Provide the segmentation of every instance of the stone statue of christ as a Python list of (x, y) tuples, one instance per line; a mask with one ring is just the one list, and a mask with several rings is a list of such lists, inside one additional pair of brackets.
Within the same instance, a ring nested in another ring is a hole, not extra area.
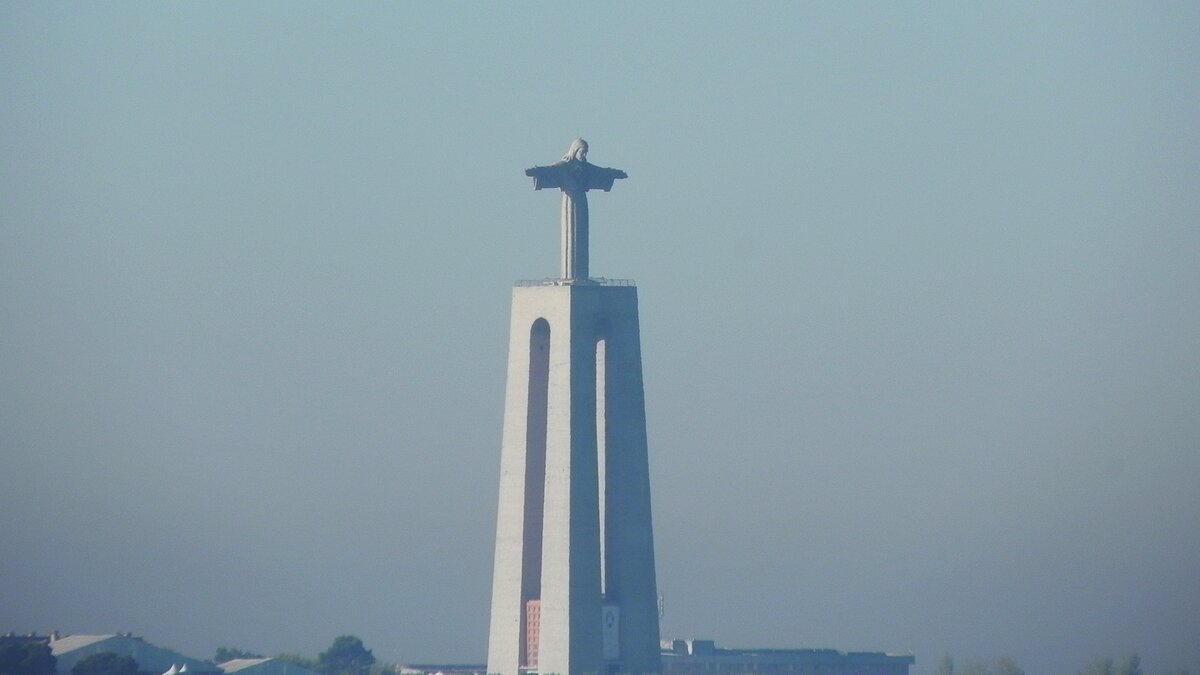
[(545, 188), (558, 188), (563, 192), (561, 219), (562, 242), (561, 247), (561, 277), (566, 280), (588, 280), (588, 216), (587, 191), (595, 189), (610, 191), (616, 179), (628, 178), (623, 170), (595, 166), (587, 161), (588, 143), (580, 137), (572, 142), (568, 151), (558, 163), (526, 169), (526, 175), (534, 178), (535, 191)]

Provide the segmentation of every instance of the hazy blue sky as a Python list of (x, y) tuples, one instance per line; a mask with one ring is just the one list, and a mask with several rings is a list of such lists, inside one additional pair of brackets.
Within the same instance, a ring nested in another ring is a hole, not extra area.
[(948, 651), (961, 661), (1011, 655), (1033, 675), (1067, 675), (1097, 657), (1140, 651), (1149, 675), (1200, 667), (1200, 8), (1198, 3), (593, 3), (586, 9), (543, 3), (8, 3), (0, 11), (0, 631), (139, 632), (154, 642), (207, 658), (217, 645), (316, 654), (341, 633), (356, 633), (385, 660), (484, 659), (511, 282), (557, 273), (558, 195), (534, 190), (523, 169), (556, 160), (576, 135), (589, 139), (594, 163), (626, 169), (630, 178), (592, 200), (592, 273), (639, 281), (664, 636), (714, 638), (727, 645), (913, 651), (924, 674)]

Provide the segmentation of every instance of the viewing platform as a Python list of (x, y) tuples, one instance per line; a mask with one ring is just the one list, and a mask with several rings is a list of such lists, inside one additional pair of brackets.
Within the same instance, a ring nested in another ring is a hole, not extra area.
[(514, 287), (559, 286), (601, 286), (636, 287), (635, 281), (628, 279), (613, 279), (601, 277), (592, 277), (583, 279), (575, 278), (549, 278), (534, 280), (519, 280), (514, 283)]

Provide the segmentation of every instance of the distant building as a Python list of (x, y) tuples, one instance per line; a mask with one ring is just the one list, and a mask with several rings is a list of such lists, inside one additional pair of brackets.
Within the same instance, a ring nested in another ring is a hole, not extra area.
[(841, 652), (830, 649), (742, 649), (718, 648), (712, 640), (674, 640), (663, 642), (662, 659), (662, 675), (737, 675), (753, 673), (767, 673), (775, 675), (908, 675), (909, 667), (916, 662), (912, 654), (890, 654), (879, 652)]
[(317, 675), (315, 672), (292, 663), (272, 658), (245, 658), (232, 660), (219, 664), (219, 668), (227, 675), (232, 675), (236, 673), (240, 675)]
[(64, 636), (52, 635), (49, 643), (52, 653), (57, 658), (57, 673), (69, 673), (78, 662), (91, 655), (106, 652), (132, 657), (137, 663), (140, 670), (152, 673), (165, 673), (174, 667), (177, 672), (186, 665), (187, 675), (221, 675), (221, 670), (212, 663), (186, 656), (174, 651), (154, 646), (140, 637), (127, 633), (101, 635), (72, 635)]

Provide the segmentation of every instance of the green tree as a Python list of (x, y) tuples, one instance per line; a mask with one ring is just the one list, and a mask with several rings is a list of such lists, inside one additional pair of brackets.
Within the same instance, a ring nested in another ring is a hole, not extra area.
[(1098, 659), (1088, 664), (1083, 671), (1075, 674), (1078, 675), (1115, 675), (1113, 659), (1107, 658)]
[(350, 635), (344, 635), (336, 638), (330, 648), (318, 655), (318, 670), (325, 675), (368, 675), (371, 665), (375, 663), (375, 658), (370, 650), (366, 649), (362, 642), (358, 637)]
[(1119, 664), (1109, 657), (1098, 659), (1088, 664), (1083, 670), (1076, 673), (1076, 675), (1143, 675), (1139, 654), (1135, 652), (1126, 656)]
[(954, 660), (951, 655), (945, 654), (939, 661), (934, 675), (954, 675), (955, 666), (954, 665)]
[(0, 675), (53, 675), (56, 669), (57, 660), (53, 655), (48, 644), (37, 642), (27, 642), (0, 646)]
[(960, 670), (960, 675), (993, 675), (988, 663), (981, 661), (970, 661)]
[(369, 675), (396, 675), (398, 669), (397, 664), (377, 661), (369, 668)]
[(79, 661), (71, 670), (72, 675), (139, 675), (138, 664), (132, 657), (120, 655), (112, 652), (100, 652), (86, 657)]
[(263, 658), (263, 656), (237, 648), (221, 646), (217, 648), (213, 661), (218, 664), (237, 659), (244, 659)]
[(1022, 670), (1014, 659), (1010, 657), (1002, 657), (995, 662), (993, 669), (994, 675), (1025, 675), (1024, 671)]
[(1126, 657), (1116, 668), (1116, 675), (1143, 675), (1140, 663), (1140, 656), (1135, 652)]
[(313, 671), (317, 671), (320, 667), (315, 659), (300, 655), (288, 653), (282, 653), (272, 657), (276, 660), (291, 664)]

